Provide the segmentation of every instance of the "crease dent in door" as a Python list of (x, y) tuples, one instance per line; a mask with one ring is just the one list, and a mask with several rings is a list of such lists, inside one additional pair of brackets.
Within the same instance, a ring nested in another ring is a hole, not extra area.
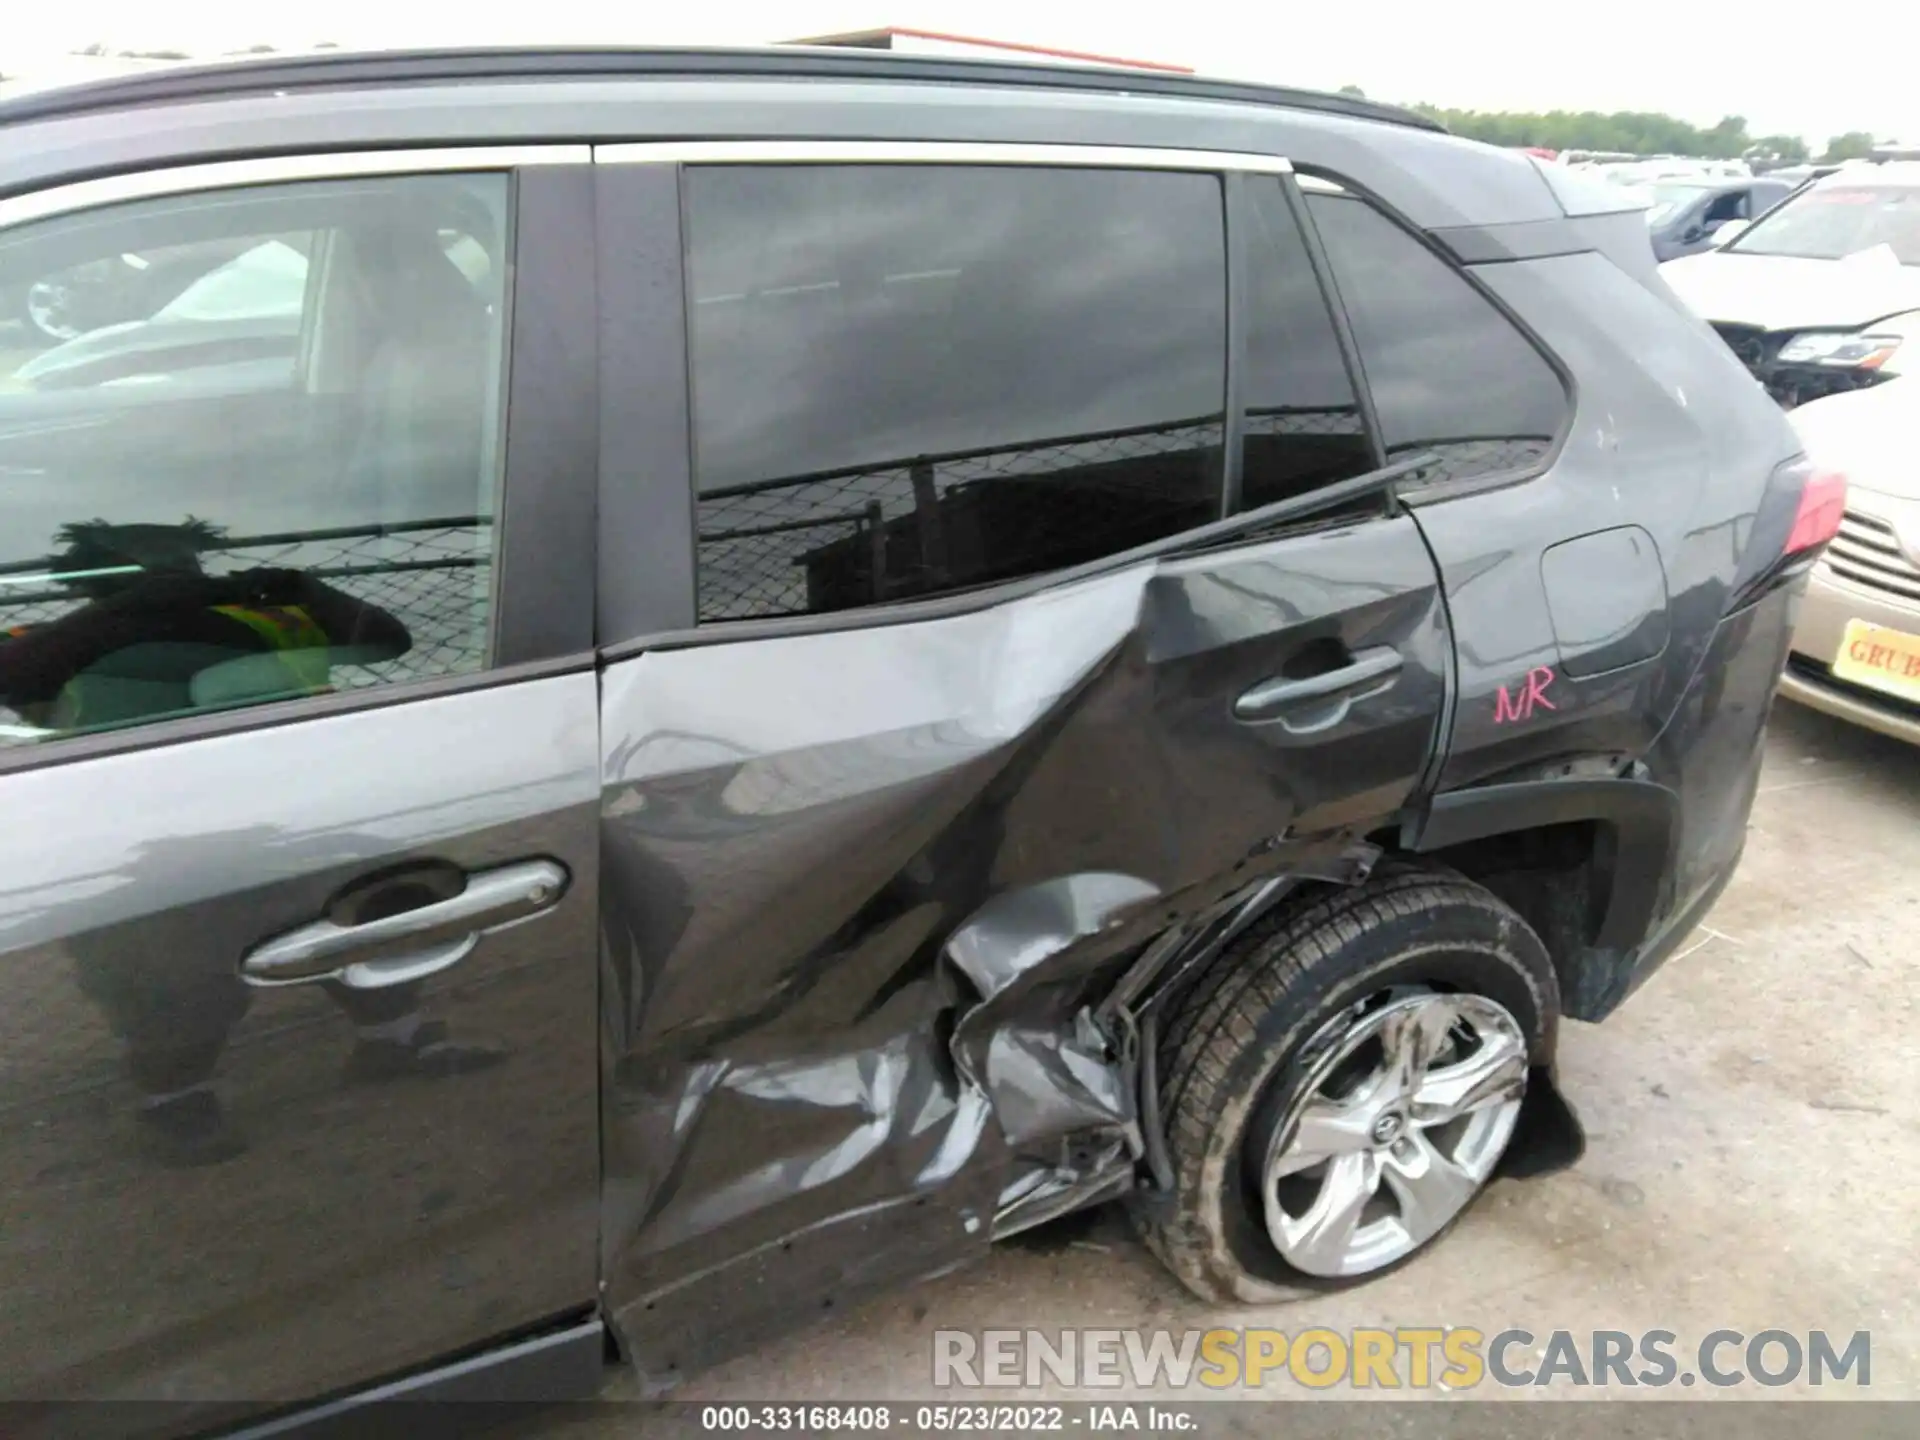
[(653, 1390), (864, 1292), (954, 1268), (1001, 1235), (1130, 1188), (1141, 1149), (1133, 1037), (1099, 1003), (1156, 938), (1193, 927), (1257, 881), (1353, 839), (1351, 768), (1337, 789), (1276, 728), (1235, 721), (1231, 698), (1273, 673), (1276, 635), (1333, 612), (1356, 645), (1391, 631), (1409, 654), (1404, 694), (1317, 739), (1335, 755), (1390, 756), (1396, 784), (1369, 787), (1390, 808), (1410, 787), (1431, 736), (1444, 636), (1435, 590), (1383, 590), (1366, 560), (1306, 566), (1276, 543), (1189, 563), (1148, 564), (975, 613), (920, 622), (646, 653), (608, 668), (603, 689), (604, 1301), (624, 1353)]

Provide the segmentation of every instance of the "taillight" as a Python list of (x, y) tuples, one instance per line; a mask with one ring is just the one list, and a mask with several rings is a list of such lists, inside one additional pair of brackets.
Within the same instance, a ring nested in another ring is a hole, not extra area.
[(1775, 589), (1805, 576), (1818, 554), (1837, 534), (1843, 520), (1847, 486), (1844, 473), (1820, 466), (1803, 455), (1776, 467), (1759, 502), (1730, 591), (1726, 614), (1733, 613)]
[(1789, 556), (1824, 546), (1838, 533), (1844, 513), (1847, 485), (1845, 474), (1830, 470), (1815, 470), (1808, 477), (1799, 497), (1795, 516), (1782, 553)]

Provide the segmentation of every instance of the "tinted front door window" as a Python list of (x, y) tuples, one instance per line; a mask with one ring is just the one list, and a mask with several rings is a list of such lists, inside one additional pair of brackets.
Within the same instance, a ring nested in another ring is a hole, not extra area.
[(826, 611), (946, 592), (1075, 565), (1206, 522), (1219, 514), (1225, 349), (1225, 270), (1221, 189), (1211, 175), (1071, 169), (899, 166), (696, 167), (686, 181), (699, 528), (700, 618), (706, 621)]

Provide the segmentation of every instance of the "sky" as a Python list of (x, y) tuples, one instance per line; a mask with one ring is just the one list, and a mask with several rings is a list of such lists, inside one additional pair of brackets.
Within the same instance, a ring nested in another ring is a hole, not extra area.
[[(350, 47), (507, 43), (753, 43), (893, 25), (1184, 64), (1213, 75), (1329, 89), (1355, 83), (1376, 99), (1489, 110), (1654, 110), (1707, 126), (1728, 113), (1745, 116), (1750, 134), (1800, 134), (1818, 146), (1842, 130), (1863, 129), (1885, 136), (1920, 137), (1920, 86), (1884, 82), (1878, 67), (1861, 64), (1863, 37), (1853, 23), (1802, 27), (1788, 11), (1769, 24), (1765, 11), (1726, 6), (1721, 0), (1614, 0), (1604, 5), (1560, 6), (1538, 0), (1367, 0), (1341, 5), (1259, 5), (1256, 0), (1176, 0), (1175, 4), (1119, 6), (1075, 0), (740, 0), (668, 7), (600, 0), (543, 0), (479, 15), (480, 7), (383, 0), (331, 0), (314, 7), (260, 5), (257, 0), (11, 0), (0, 34), (0, 72), (19, 72), (41, 58), (100, 40), (116, 48), (221, 52), (260, 43), (292, 48), (326, 40)], [(1878, 13), (1873, 43), (1910, 51), (1920, 39), (1920, 9), (1903, 5)]]

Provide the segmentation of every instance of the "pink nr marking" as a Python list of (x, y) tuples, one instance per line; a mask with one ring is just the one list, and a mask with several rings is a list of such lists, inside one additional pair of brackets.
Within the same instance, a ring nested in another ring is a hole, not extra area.
[(1531, 718), (1537, 706), (1552, 711), (1558, 707), (1546, 697), (1546, 689), (1556, 678), (1554, 670), (1546, 665), (1529, 670), (1524, 686), (1517, 701), (1504, 685), (1497, 689), (1494, 724), (1506, 724)]

